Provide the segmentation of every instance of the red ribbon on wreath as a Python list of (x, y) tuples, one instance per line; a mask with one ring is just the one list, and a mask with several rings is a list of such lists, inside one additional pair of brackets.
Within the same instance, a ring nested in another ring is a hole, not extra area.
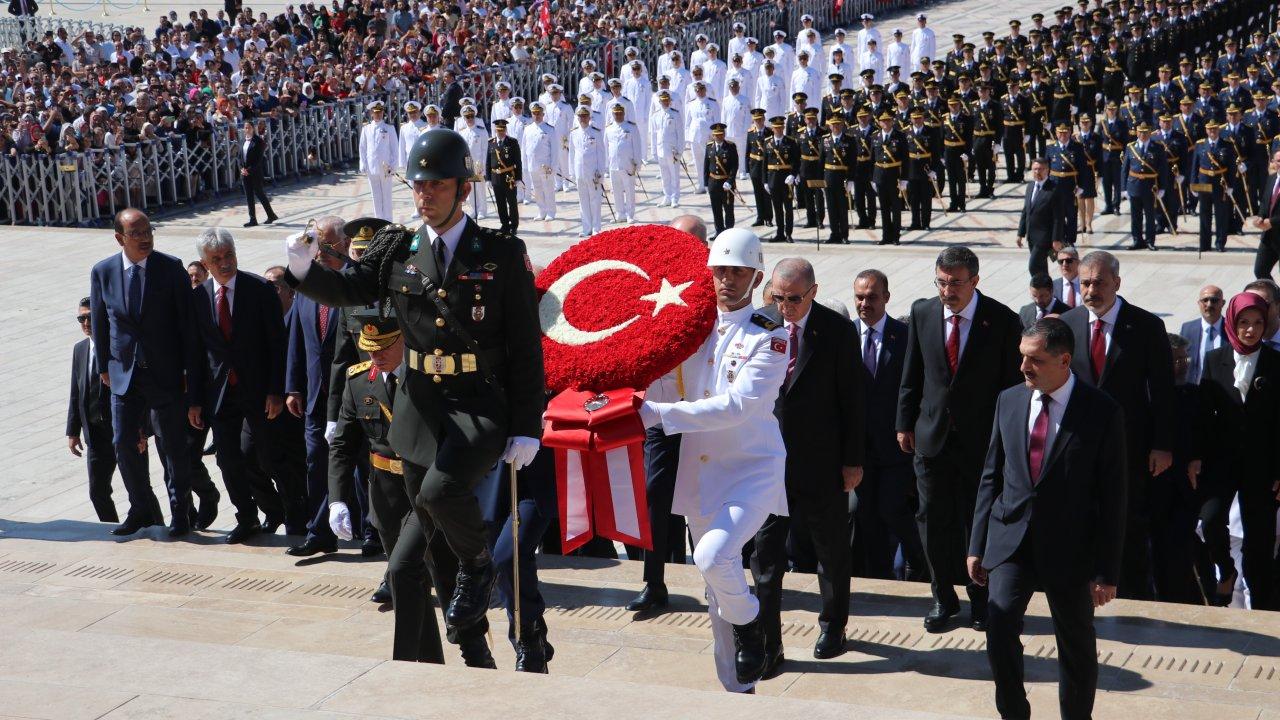
[(643, 452), (644, 429), (638, 411), (643, 397), (634, 389), (647, 387), (693, 353), (710, 332), (716, 316), (706, 246), (691, 235), (665, 226), (639, 225), (603, 232), (573, 246), (553, 261), (536, 279), (547, 386), (558, 394), (549, 401), (542, 443), (555, 450), (557, 486), (564, 553), (576, 549), (595, 535), (646, 548), (652, 547), (646, 497)]

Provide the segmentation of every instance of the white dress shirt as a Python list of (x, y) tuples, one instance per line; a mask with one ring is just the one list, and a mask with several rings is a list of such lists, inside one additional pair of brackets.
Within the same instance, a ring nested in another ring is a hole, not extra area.
[(463, 217), (456, 223), (442, 234), (437, 233), (435, 229), (428, 225), (424, 226), (429, 244), (433, 247), (436, 237), (442, 238), (444, 246), (444, 266), (441, 271), (445, 273), (452, 260), (468, 220), (469, 216), (464, 213)]
[[(226, 285), (226, 294), (228, 305), (229, 313), (234, 314), (235, 292), (235, 287), (237, 276), (233, 276)], [(213, 296), (211, 299), (213, 309), (215, 325), (218, 321), (217, 297), (219, 289), (223, 287), (211, 274), (213, 285)]]
[(1260, 352), (1256, 351), (1246, 355), (1233, 351), (1235, 363), (1233, 370), (1234, 384), (1241, 396), (1242, 401), (1246, 400), (1255, 373)]
[[(1049, 452), (1060, 427), (1065, 411), (1076, 381), (1072, 372), (1066, 381), (1057, 389), (1048, 394), (1051, 399), (1048, 409), (1049, 415), (1048, 430), (1044, 449), (1045, 453), (1042, 462), (1047, 461)], [(1027, 425), (1028, 435), (1028, 448), (1031, 435), (1037, 418), (1041, 411), (1042, 404), (1041, 397), (1044, 393), (1038, 389), (1031, 393), (1029, 416)]]
[(955, 313), (943, 305), (944, 345), (950, 338), (953, 330), (951, 317), (957, 315), (962, 318), (959, 324), (960, 337), (959, 344), (959, 357), (963, 357), (964, 352), (970, 332), (978, 300), (979, 293), (975, 291), (969, 303), (959, 313)]
[(883, 345), (884, 329), (887, 322), (887, 312), (874, 324), (869, 326), (863, 323), (860, 338), (860, 350), (862, 357), (866, 356), (866, 346), (869, 341), (873, 343), (873, 351), (878, 363), (880, 353)]
[(1115, 324), (1118, 313), (1123, 301), (1121, 297), (1117, 296), (1115, 301), (1111, 308), (1101, 317), (1095, 315), (1093, 310), (1089, 309), (1089, 347), (1092, 347), (1092, 336), (1094, 324), (1100, 319), (1104, 322), (1103, 330), (1104, 334), (1104, 351), (1109, 354), (1109, 352)]

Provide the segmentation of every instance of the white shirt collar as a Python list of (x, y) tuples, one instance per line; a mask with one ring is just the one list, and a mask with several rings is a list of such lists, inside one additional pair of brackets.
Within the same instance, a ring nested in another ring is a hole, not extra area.
[[(128, 273), (135, 263), (132, 262), (122, 250), (121, 255), (123, 264), (123, 268), (126, 274)], [(149, 255), (136, 264), (140, 266), (144, 272), (145, 272), (149, 258)]]
[(462, 218), (442, 234), (437, 233), (435, 229), (429, 226), (425, 226), (428, 242), (433, 245), (437, 237), (441, 238), (445, 246), (445, 258), (446, 264), (451, 263), (464, 230), (470, 219), (464, 212)]
[[(236, 282), (238, 275), (238, 274), (233, 276), (225, 286), (227, 289), (228, 294), (234, 294)], [(218, 291), (223, 285), (219, 283), (211, 274), (210, 278), (213, 283), (215, 298)]]
[[(1200, 324), (1201, 334), (1205, 333), (1209, 327), (1211, 327), (1209, 323), (1205, 321), (1202, 316), (1200, 319)], [(1221, 334), (1221, 330), (1222, 320), (1220, 319), (1218, 323), (1217, 323), (1212, 326), (1219, 331), (1219, 334)]]
[(1114, 327), (1119, 310), (1123, 302), (1121, 297), (1117, 296), (1113, 305), (1104, 316), (1097, 316), (1092, 309), (1088, 309), (1091, 325), (1101, 318), (1108, 327)]
[(954, 313), (947, 307), (943, 305), (944, 315), (944, 321), (949, 321), (953, 315), (958, 315), (962, 318), (972, 323), (976, 310), (979, 293), (975, 291), (969, 303), (958, 313)]
[[(1064, 383), (1057, 389), (1048, 394), (1052, 399), (1061, 408), (1065, 408), (1073, 390), (1075, 383), (1075, 374), (1072, 372)], [(1037, 389), (1033, 394), (1033, 404), (1040, 401), (1041, 396), (1045, 393)]]
[(862, 334), (865, 336), (869, 330), (873, 330), (879, 336), (883, 337), (884, 332), (884, 328), (887, 323), (887, 311), (877, 322), (869, 326), (864, 321), (862, 324)]
[(804, 316), (794, 323), (788, 322), (784, 323), (789, 330), (790, 326), (794, 324), (798, 327), (797, 333), (803, 336), (809, 315), (812, 313), (812, 305), (809, 310)]

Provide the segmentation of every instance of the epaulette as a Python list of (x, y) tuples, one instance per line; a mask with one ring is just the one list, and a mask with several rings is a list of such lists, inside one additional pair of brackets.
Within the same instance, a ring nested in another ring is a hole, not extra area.
[(783, 325), (769, 316), (761, 312), (752, 313), (751, 322), (769, 331), (774, 331)]
[(348, 377), (354, 377), (367, 371), (372, 366), (372, 361), (365, 361), (351, 366), (348, 368), (347, 373)]
[(1198, 145), (1206, 143), (1206, 139), (1201, 138), (1203, 139), (1198, 140), (1196, 144)]
[(714, 145), (715, 143), (715, 141), (709, 141), (705, 144), (708, 146)]

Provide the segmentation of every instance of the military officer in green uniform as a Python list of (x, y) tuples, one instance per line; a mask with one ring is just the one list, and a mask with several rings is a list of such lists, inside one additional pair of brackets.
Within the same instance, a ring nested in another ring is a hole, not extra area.
[(416, 660), (425, 644), (423, 618), (430, 609), (423, 555), (438, 532), (458, 561), (457, 583), (444, 615), (450, 629), (470, 628), (483, 620), (496, 576), (474, 487), (500, 459), (523, 468), (538, 451), (544, 405), (544, 380), (537, 303), (530, 263), (524, 244), (515, 237), (478, 226), (463, 210), (476, 172), (466, 141), (455, 131), (439, 129), (421, 134), (408, 155), (406, 172), (423, 225), (417, 231), (391, 224), (378, 232), (358, 264), (336, 272), (313, 262), (316, 248), (303, 233), (287, 238), (288, 280), (302, 293), (330, 306), (380, 304), (383, 312), (395, 310), (405, 339), (404, 370), (394, 399), (387, 441), (401, 459), (405, 485), (416, 511), (407, 517), (390, 560), (389, 576), (396, 613), (394, 658)]

